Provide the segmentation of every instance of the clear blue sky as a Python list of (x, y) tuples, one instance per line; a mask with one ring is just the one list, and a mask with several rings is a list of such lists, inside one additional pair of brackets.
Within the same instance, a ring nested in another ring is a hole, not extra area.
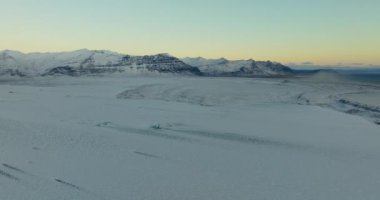
[(68, 51), (82, 48), (97, 49), (105, 49), (132, 54), (152, 54), (164, 52), (180, 57), (187, 56), (220, 57), (235, 59), (253, 58), (260, 60), (274, 60), (282, 62), (312, 62), (318, 64), (353, 63), (362, 63), (380, 65), (380, 0), (252, 0), (143, 0), (9, 0), (5, 1), (1, 0), (0, 13), (0, 49), (12, 49), (26, 52), (37, 51)]

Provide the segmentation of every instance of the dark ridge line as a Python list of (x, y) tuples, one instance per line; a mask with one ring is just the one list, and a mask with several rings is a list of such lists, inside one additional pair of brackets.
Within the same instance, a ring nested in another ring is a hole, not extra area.
[(0, 175), (1, 175), (7, 178), (17, 181), (21, 180), (15, 176), (12, 175), (0, 169)]
[(55, 179), (56, 182), (60, 183), (73, 188), (78, 190), (82, 190), (82, 188), (80, 188), (80, 187), (70, 183), (62, 180), (60, 179)]
[(181, 133), (198, 136), (209, 138), (211, 138), (228, 141), (233, 142), (245, 143), (259, 145), (268, 145), (277, 147), (281, 147), (285, 148), (303, 150), (310, 149), (311, 147), (305, 145), (293, 144), (285, 142), (271, 140), (271, 139), (262, 138), (253, 136), (249, 136), (235, 133), (216, 133), (203, 131), (195, 130), (182, 130), (166, 128), (165, 130), (167, 130), (176, 132)]
[(76, 190), (86, 194), (90, 195), (94, 197), (93, 199), (109, 199), (104, 197), (103, 197), (86, 189), (73, 184), (65, 181), (61, 179), (53, 179), (57, 182), (61, 184)]
[(25, 171), (20, 169), (8, 164), (4, 163), (1, 165), (9, 169), (22, 173), (27, 173)]
[(160, 159), (162, 157), (159, 157), (159, 156), (147, 153), (136, 151), (134, 151), (134, 153), (139, 155), (147, 157)]
[(158, 131), (154, 131), (154, 129), (146, 129), (148, 130), (143, 129), (139, 129), (124, 127), (101, 127), (103, 128), (107, 128), (116, 130), (122, 132), (130, 134), (135, 134), (147, 136), (152, 136), (160, 138), (169, 139), (186, 142), (197, 142), (197, 140), (190, 138), (182, 136), (174, 135), (169, 134)]
[(368, 111), (376, 112), (380, 113), (380, 107), (376, 106), (373, 106), (359, 103), (355, 102), (345, 99), (338, 99), (340, 100), (336, 100), (340, 103), (352, 106), (358, 108)]

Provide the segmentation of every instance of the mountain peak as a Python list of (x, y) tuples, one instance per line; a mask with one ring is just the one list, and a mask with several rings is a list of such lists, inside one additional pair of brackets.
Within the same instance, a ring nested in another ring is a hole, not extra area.
[(73, 76), (91, 74), (116, 73), (162, 73), (183, 74), (213, 76), (266, 76), (287, 75), (291, 73), (290, 69), (280, 64), (269, 61), (240, 60), (234, 61), (227, 60), (226, 58), (211, 59), (207, 59), (200, 57), (179, 59), (167, 53), (162, 53), (154, 55), (136, 56), (132, 56), (107, 50), (98, 50), (80, 49), (69, 52), (41, 53), (29, 53), (25, 54), (21, 52), (9, 50), (4, 50), (0, 52), (0, 75), (8, 74), (19, 75), (21, 74), (31, 76), (64, 74)]

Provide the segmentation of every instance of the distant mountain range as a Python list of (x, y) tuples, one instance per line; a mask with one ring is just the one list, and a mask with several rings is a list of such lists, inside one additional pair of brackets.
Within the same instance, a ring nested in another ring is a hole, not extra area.
[(26, 54), (16, 51), (5, 50), (0, 52), (0, 75), (15, 76), (47, 76), (66, 75), (70, 76), (93, 75), (112, 73), (137, 74), (160, 74), (165, 73), (201, 76), (231, 76), (235, 77), (276, 76), (286, 76), (294, 74), (292, 69), (279, 63), (268, 61), (243, 60), (231, 61), (223, 58), (219, 59), (189, 58), (185, 58), (181, 59), (165, 54), (142, 56), (132, 56), (109, 51), (99, 50), (91, 50), (83, 49), (71, 52), (53, 53), (30, 53)]
[(285, 76), (293, 74), (292, 69), (279, 63), (268, 61), (256, 61), (251, 59), (247, 60), (241, 60), (231, 61), (223, 58), (217, 59), (207, 59), (199, 57), (197, 58), (183, 58), (182, 61), (190, 65), (198, 68), (201, 72), (210, 76), (237, 76), (241, 77), (258, 76)]

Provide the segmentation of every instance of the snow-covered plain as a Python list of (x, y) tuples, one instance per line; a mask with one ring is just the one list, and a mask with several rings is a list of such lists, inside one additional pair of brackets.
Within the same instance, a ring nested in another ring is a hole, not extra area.
[[(353, 97), (345, 95), (360, 94), (362, 100), (368, 94), (379, 93), (379, 86), (338, 81), (291, 79), (213, 78), (197, 77), (43, 77), (0, 81), (0, 200), (100, 199), (160, 199), (164, 200), (187, 199), (249, 200), (253, 199), (326, 200), (378, 200), (380, 196), (380, 128), (373, 122), (377, 119), (376, 110), (367, 111), (365, 107), (358, 107), (350, 103)], [(345, 114), (354, 108), (361, 111)]]

